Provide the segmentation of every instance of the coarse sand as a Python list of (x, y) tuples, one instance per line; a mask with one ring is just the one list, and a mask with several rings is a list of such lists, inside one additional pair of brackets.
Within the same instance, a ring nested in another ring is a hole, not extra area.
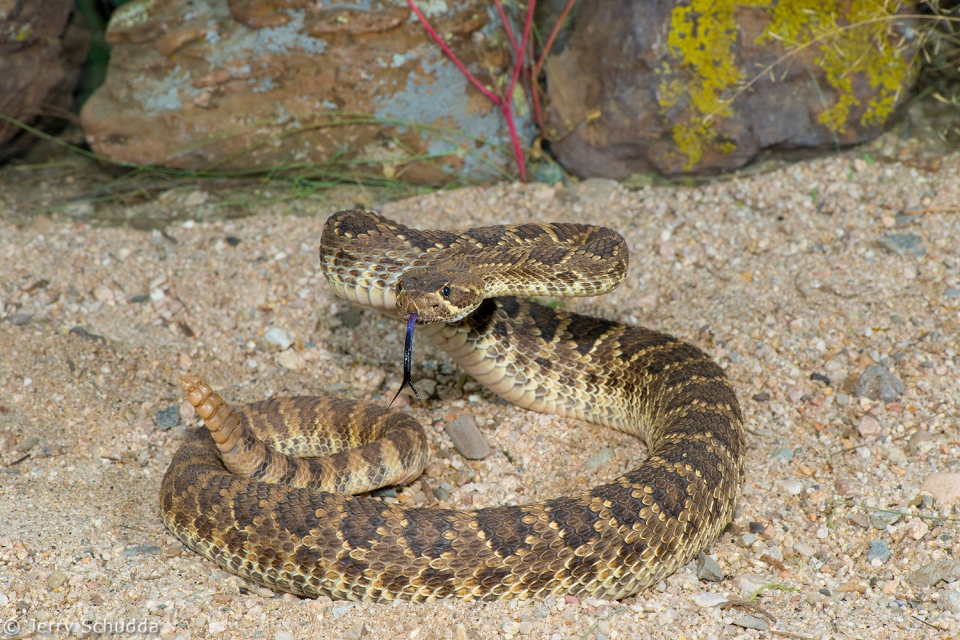
[[(695, 562), (645, 592), (620, 602), (562, 597), (539, 601), (364, 604), (281, 596), (224, 572), (184, 547), (164, 529), (158, 514), (159, 483), (186, 430), (198, 423), (176, 384), (181, 373), (196, 371), (234, 405), (278, 395), (330, 392), (386, 404), (399, 384), (403, 338), (400, 324), (335, 299), (319, 269), (317, 250), (322, 225), (335, 206), (321, 201), (266, 206), (253, 217), (208, 222), (180, 221), (157, 231), (105, 226), (67, 215), (23, 217), (14, 171), (0, 173), (0, 504), (0, 620), (9, 636), (111, 631), (118, 625), (165, 638), (369, 639), (580, 638), (934, 638), (960, 635), (960, 474), (960, 154), (946, 155), (933, 168), (870, 161), (850, 152), (752, 176), (689, 187), (647, 187), (633, 192), (603, 179), (566, 186), (499, 184), (419, 196), (386, 204), (380, 212), (413, 227), (453, 228), (521, 221), (580, 221), (606, 225), (623, 232), (631, 249), (629, 274), (619, 290), (599, 298), (561, 301), (564, 308), (664, 330), (702, 347), (725, 368), (740, 398), (749, 435), (745, 483), (734, 522), (709, 549), (725, 576), (721, 582), (700, 581)], [(432, 395), (426, 411), (407, 405), (426, 426), (434, 455), (423, 477), (381, 499), (462, 509), (539, 500), (611, 480), (646, 455), (642, 442), (602, 427), (522, 411), (494, 397), (423, 340), (417, 343), (415, 376)], [(176, 188), (144, 204), (97, 204), (122, 219), (154, 206), (190, 218), (222, 197), (201, 185)], [(444, 432), (446, 424), (466, 414), (476, 420), (494, 453), (473, 463), (459, 456)], [(867, 391), (861, 375), (875, 364), (884, 384)]]

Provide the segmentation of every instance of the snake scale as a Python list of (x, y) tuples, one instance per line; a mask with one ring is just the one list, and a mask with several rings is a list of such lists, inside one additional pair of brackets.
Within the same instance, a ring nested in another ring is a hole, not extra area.
[(595, 295), (616, 287), (627, 271), (627, 248), (620, 234), (601, 227), (577, 224), (528, 224), (478, 228), (460, 232), (415, 230), (369, 212), (345, 211), (330, 217), (322, 233), (320, 256), (328, 280), (339, 297), (404, 317), (418, 312), (418, 330), (490, 390), (518, 406), (607, 426), (644, 438), (650, 455), (632, 470), (606, 484), (538, 503), (467, 510), (405, 507), (365, 495), (344, 495), (414, 478), (425, 463), (426, 442), (418, 423), (402, 412), (326, 396), (270, 399), (234, 411), (197, 376), (188, 375), (180, 382), (208, 428), (190, 431), (163, 478), (160, 501), (164, 523), (182, 542), (225, 569), (272, 588), (302, 595), (373, 601), (394, 600), (541, 598), (554, 593), (620, 599), (655, 583), (689, 561), (716, 538), (731, 518), (742, 480), (745, 442), (739, 405), (722, 369), (698, 348), (656, 331), (541, 306), (518, 296)]

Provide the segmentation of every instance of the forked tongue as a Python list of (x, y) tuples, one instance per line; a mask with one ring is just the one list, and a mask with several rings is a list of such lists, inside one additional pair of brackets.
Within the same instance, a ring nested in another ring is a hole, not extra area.
[(417, 317), (417, 313), (411, 313), (408, 319), (405, 337), (403, 371), (403, 379), (400, 387), (390, 404), (391, 406), (396, 399), (406, 386), (410, 387), (417, 399), (425, 410), (422, 400), (412, 381), (411, 374), (414, 333)]

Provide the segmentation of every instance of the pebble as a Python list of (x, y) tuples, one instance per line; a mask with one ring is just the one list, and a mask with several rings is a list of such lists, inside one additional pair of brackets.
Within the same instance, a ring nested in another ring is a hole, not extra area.
[(875, 512), (870, 515), (870, 522), (873, 527), (883, 530), (899, 521), (901, 516), (895, 513), (881, 512)]
[(794, 496), (800, 494), (803, 489), (803, 484), (799, 479), (779, 479), (774, 482), (774, 489), (781, 495), (785, 494)]
[(938, 604), (942, 610), (952, 613), (960, 613), (960, 591), (950, 590), (943, 590), (939, 592)]
[(960, 560), (956, 560), (946, 558), (931, 563), (917, 570), (907, 574), (907, 581), (915, 586), (923, 588), (936, 585), (939, 581), (952, 582), (960, 579)]
[(588, 458), (583, 464), (589, 469), (593, 469), (598, 467), (609, 460), (613, 457), (613, 450), (608, 446), (601, 449), (596, 453)]
[(54, 590), (68, 581), (69, 577), (64, 571), (54, 570), (48, 577), (46, 582), (47, 586), (50, 590)]
[(468, 415), (464, 415), (447, 424), (445, 430), (457, 450), (463, 457), (473, 460), (483, 459), (490, 455), (491, 449), (485, 438), (472, 417)]
[(29, 437), (24, 439), (20, 442), (12, 447), (12, 451), (17, 452), (24, 452), (28, 451), (38, 445), (40, 441), (38, 437)]
[(8, 321), (15, 326), (23, 326), (29, 324), (34, 314), (28, 313), (17, 313), (9, 316)]
[(179, 424), (181, 417), (180, 407), (177, 405), (170, 405), (158, 411), (155, 416), (155, 420), (158, 430), (165, 431), (177, 426)]
[(694, 597), (694, 603), (699, 606), (705, 608), (719, 606), (728, 602), (728, 598), (722, 595), (710, 593), (701, 593)]
[(859, 494), (860, 484), (858, 481), (848, 478), (841, 478), (836, 481), (835, 485), (836, 493), (842, 497), (852, 497)]
[(960, 473), (935, 473), (927, 476), (922, 482), (921, 487), (921, 492), (929, 492), (938, 506), (943, 507), (950, 506), (960, 501)]
[(876, 558), (881, 564), (887, 562), (891, 556), (891, 551), (888, 545), (885, 541), (878, 539), (873, 539), (870, 544), (870, 548), (868, 552), (867, 559), (872, 563)]
[(523, 620), (519, 625), (519, 634), (526, 635), (532, 632), (533, 628), (533, 623), (528, 620)]
[(435, 396), (437, 387), (437, 383), (435, 380), (428, 378), (423, 378), (415, 382), (415, 386), (423, 399), (427, 399)]
[(301, 354), (294, 348), (287, 348), (279, 353), (276, 358), (277, 363), (286, 369), (295, 371), (304, 369), (307, 363)]
[(849, 401), (849, 396), (844, 392), (838, 392), (835, 397), (835, 401), (838, 406), (846, 406)]
[(17, 445), (18, 441), (17, 436), (10, 432), (6, 431), (0, 431), (0, 456), (12, 450)]
[(878, 244), (889, 251), (901, 255), (908, 254), (912, 254), (918, 257), (924, 255), (926, 251), (922, 238), (915, 234), (890, 234), (882, 237), (877, 240)]
[(860, 397), (864, 397), (874, 400), (880, 400), (886, 402), (892, 402), (905, 392), (905, 387), (900, 379), (880, 365), (872, 365), (863, 372), (856, 383), (856, 394)]
[(793, 461), (794, 457), (794, 450), (791, 448), (781, 448), (777, 453), (777, 457), (781, 460), (787, 462)]
[(696, 570), (696, 574), (699, 580), (713, 582), (719, 582), (723, 580), (724, 574), (718, 563), (714, 558), (707, 554), (700, 552), (697, 559)]
[(209, 633), (221, 633), (225, 631), (227, 627), (226, 621), (211, 621), (208, 626)]
[(545, 162), (537, 165), (534, 171), (534, 178), (537, 182), (546, 184), (553, 185), (564, 180), (564, 176), (563, 171), (559, 164), (552, 162)]
[(734, 585), (744, 597), (751, 597), (771, 581), (767, 576), (750, 574), (745, 574), (735, 578)]
[(812, 557), (817, 551), (810, 545), (802, 541), (796, 541), (793, 546), (795, 551), (802, 556), (807, 557)]
[(857, 428), (859, 433), (863, 437), (875, 437), (881, 434), (881, 427), (877, 419), (866, 413), (860, 420)]
[(274, 640), (295, 640), (293, 634), (287, 631), (281, 631), (276, 632), (274, 636)]
[(960, 288), (956, 287), (948, 287), (945, 291), (945, 296), (948, 298), (960, 298)]
[(342, 616), (356, 606), (354, 603), (344, 605), (336, 606), (331, 609), (331, 612), (334, 618), (337, 619)]
[(8, 604), (9, 600), (7, 595), (3, 593), (0, 593), (0, 609)]
[(293, 340), (287, 331), (278, 327), (274, 327), (265, 332), (264, 339), (268, 342), (277, 346), (282, 350), (286, 350), (293, 344)]
[(128, 548), (123, 551), (124, 556), (130, 557), (139, 555), (154, 554), (158, 554), (163, 550), (159, 546), (147, 544), (141, 544), (143, 545), (138, 545)]
[(515, 621), (511, 620), (503, 624), (503, 629), (504, 633), (515, 635), (520, 632), (520, 624)]
[(743, 628), (765, 631), (769, 629), (769, 624), (763, 620), (750, 615), (743, 615), (732, 622), (732, 624)]
[(908, 439), (908, 449), (911, 455), (916, 455), (925, 444), (930, 444), (932, 447), (933, 439), (929, 433), (925, 431), (917, 431)]

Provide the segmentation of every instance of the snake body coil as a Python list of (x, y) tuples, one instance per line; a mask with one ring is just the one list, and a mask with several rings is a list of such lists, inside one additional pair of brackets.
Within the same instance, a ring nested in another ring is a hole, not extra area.
[[(464, 511), (406, 507), (330, 491), (355, 491), (408, 478), (423, 466), (425, 445), (402, 413), (326, 397), (271, 400), (234, 411), (195, 376), (181, 382), (209, 428), (192, 431), (174, 457), (160, 488), (164, 524), (186, 544), (226, 569), (270, 587), (303, 595), (365, 600), (492, 599), (567, 594), (622, 598), (659, 581), (705, 549), (731, 519), (743, 474), (744, 438), (738, 402), (722, 370), (700, 350), (662, 333), (544, 307), (512, 295), (594, 295), (614, 288), (626, 271), (626, 247), (618, 234), (600, 227), (568, 224), (511, 225), (458, 232), (413, 230), (371, 213), (346, 211), (328, 219), (321, 242), (321, 259), (330, 284), (341, 297), (383, 310), (456, 319), (423, 325), (419, 330), (489, 389), (521, 407), (585, 420), (643, 437), (650, 456), (634, 469), (607, 484), (539, 503)], [(335, 454), (339, 459), (287, 460), (285, 454), (308, 456)], [(331, 436), (316, 435), (319, 422), (330, 422)], [(349, 451), (388, 431), (387, 440)], [(347, 479), (338, 475), (340, 468), (355, 472)]]

